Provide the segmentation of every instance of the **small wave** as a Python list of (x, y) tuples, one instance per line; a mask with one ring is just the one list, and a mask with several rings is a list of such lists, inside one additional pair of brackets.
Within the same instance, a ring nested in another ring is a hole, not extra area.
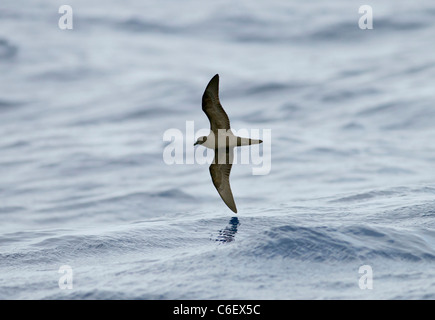
[(280, 257), (306, 261), (321, 262), (329, 261), (344, 262), (359, 260), (364, 261), (380, 258), (393, 260), (420, 261), (435, 261), (435, 251), (431, 243), (435, 242), (435, 232), (427, 233), (423, 237), (409, 229), (380, 228), (372, 226), (351, 226), (335, 228), (329, 227), (307, 227), (284, 225), (267, 230), (260, 236), (259, 243), (251, 252), (257, 256), (261, 256), (269, 258)]
[(156, 107), (154, 108), (145, 108), (138, 110), (136, 110), (115, 119), (117, 121), (129, 120), (134, 119), (149, 119), (153, 117), (167, 115), (168, 110), (162, 107)]
[(383, 30), (391, 32), (392, 31), (400, 32), (405, 31), (412, 31), (424, 28), (429, 26), (429, 24), (423, 20), (419, 20), (401, 19), (385, 17), (378, 17), (374, 22), (374, 27), (377, 30)]
[(397, 225), (401, 224), (406, 225), (414, 225), (427, 226), (431, 228), (435, 227), (434, 226), (435, 210), (435, 202), (431, 202), (422, 204), (407, 205), (384, 212), (382, 216), (388, 217), (392, 217), (395, 221)]
[(379, 93), (379, 90), (372, 88), (355, 88), (351, 89), (347, 89), (337, 90), (336, 91), (323, 94), (322, 99), (325, 102), (343, 102), (347, 100), (360, 98), (361, 97), (365, 97), (377, 94)]
[(11, 44), (8, 40), (0, 38), (0, 62), (1, 60), (2, 59), (9, 60), (13, 58), (17, 55), (18, 51), (18, 47), (14, 45)]
[(286, 90), (290, 87), (282, 83), (265, 83), (267, 84), (256, 85), (258, 86), (253, 86), (247, 89), (246, 92), (249, 95), (255, 94), (259, 94), (272, 93), (278, 91)]
[(381, 197), (386, 197), (395, 196), (403, 192), (398, 191), (390, 190), (389, 190), (380, 190), (376, 191), (371, 191), (348, 196), (333, 200), (329, 201), (333, 203), (336, 202), (351, 202), (364, 201), (370, 199)]
[(28, 78), (32, 81), (47, 81), (62, 82), (83, 81), (83, 79), (90, 79), (95, 76), (103, 74), (96, 70), (91, 67), (87, 66), (88, 67), (79, 67), (66, 69), (64, 67), (60, 69), (48, 70), (42, 72), (32, 76)]
[[(111, 196), (95, 200), (81, 201), (74, 201), (72, 204), (52, 207), (39, 210), (43, 212), (57, 212), (74, 211), (82, 209), (98, 210), (94, 212), (94, 216), (102, 209), (102, 213), (115, 212), (118, 210), (124, 210), (127, 208), (134, 208), (138, 210), (143, 210), (150, 207), (154, 207), (156, 205), (156, 201), (161, 201), (165, 202), (170, 201), (177, 203), (183, 202), (184, 203), (188, 202), (188, 203), (192, 202), (193, 197), (176, 188), (153, 193), (145, 192), (140, 192), (130, 193), (123, 195)], [(71, 217), (71, 219), (75, 219), (77, 217)], [(155, 207), (154, 211), (158, 209)], [(168, 210), (164, 208), (161, 210)], [(48, 222), (51, 217), (46, 221)]]
[(147, 294), (149, 293), (142, 294), (126, 293), (117, 291), (97, 289), (91, 290), (73, 290), (70, 292), (65, 292), (48, 295), (42, 299), (53, 300), (112, 300), (136, 300), (134, 299), (143, 300), (159, 300), (170, 299), (170, 297), (163, 294)]
[(13, 213), (25, 210), (25, 208), (20, 206), (8, 206), (4, 207), (0, 207), (0, 214), (4, 214)]
[(151, 194), (151, 197), (172, 198), (170, 199), (180, 199), (178, 200), (186, 199), (190, 200), (195, 198), (178, 189), (170, 189), (168, 190), (167, 190)]
[(357, 149), (342, 149), (335, 147), (317, 147), (307, 150), (307, 154), (312, 154), (316, 155), (320, 154), (324, 155), (339, 156), (350, 156), (359, 154), (361, 152)]
[(351, 121), (341, 126), (341, 129), (344, 131), (358, 131), (366, 129), (364, 128), (366, 127), (362, 124), (356, 121)]
[(180, 29), (163, 24), (144, 20), (139, 18), (129, 18), (129, 19), (115, 23), (116, 27), (127, 31), (134, 32), (140, 32), (161, 33), (171, 33), (180, 32)]
[(14, 243), (16, 245), (19, 243), (33, 243), (40, 238), (45, 238), (53, 236), (59, 232), (64, 232), (69, 230), (65, 229), (58, 229), (56, 230), (33, 231), (21, 231), (10, 233), (5, 233), (0, 236), (0, 244), (4, 245), (5, 244), (10, 244)]
[[(354, 21), (343, 21), (336, 23), (332, 23), (326, 26), (324, 25), (304, 36), (301, 40), (310, 41), (340, 41), (355, 42), (370, 39), (370, 32), (363, 32)], [(379, 35), (385, 34), (390, 36), (394, 33), (419, 30), (430, 26), (430, 23), (415, 20), (395, 19), (391, 19), (387, 17), (377, 17), (374, 21), (373, 27)]]
[(8, 100), (0, 99), (0, 111), (5, 110), (13, 109), (14, 108), (18, 106), (23, 105), (23, 103), (21, 102)]
[(153, 118), (161, 118), (167, 116), (168, 112), (175, 114), (179, 113), (179, 110), (169, 110), (163, 106), (159, 106), (149, 107), (144, 106), (134, 110), (125, 112), (112, 114), (108, 115), (102, 115), (75, 119), (68, 124), (71, 126), (77, 127), (88, 126), (94, 126), (107, 123), (114, 123), (118, 124), (125, 121), (138, 121), (149, 120)]
[(408, 130), (412, 129), (417, 130), (421, 129), (432, 128), (435, 117), (435, 112), (430, 102), (422, 101), (418, 101), (401, 99), (403, 100), (399, 100), (389, 101), (368, 106), (363, 109), (358, 111), (355, 115), (360, 119), (367, 118), (373, 123), (378, 123), (381, 128), (385, 130)]
[(363, 38), (367, 34), (362, 33), (357, 24), (353, 22), (341, 22), (337, 23), (333, 23), (328, 26), (322, 25), (317, 29), (312, 31), (302, 37), (307, 41), (332, 41), (336, 40), (343, 41), (343, 40), (350, 41), (360, 41), (362, 36)]
[(25, 246), (10, 246), (9, 250), (4, 250), (0, 255), (0, 260), (3, 266), (38, 264), (45, 263), (67, 263), (73, 259), (90, 257), (105, 256), (108, 254), (123, 254), (137, 252), (142, 254), (154, 252), (154, 257), (158, 256), (157, 250), (166, 249), (173, 249), (180, 245), (180, 241), (176, 234), (172, 238), (166, 234), (171, 234), (171, 228), (159, 225), (138, 225), (137, 223), (135, 228), (125, 229), (118, 229), (115, 231), (108, 230), (95, 232), (89, 231), (84, 234), (77, 231), (64, 230), (58, 229), (54, 231), (27, 232), (27, 233), (11, 235), (7, 237), (10, 241), (21, 242), (26, 242)]
[(407, 104), (403, 102), (393, 101), (392, 102), (388, 102), (379, 104), (372, 107), (369, 107), (357, 113), (357, 116), (367, 116), (375, 114), (395, 112), (406, 105)]
[(42, 299), (53, 300), (111, 300), (123, 300), (131, 298), (124, 293), (115, 291), (94, 289), (94, 290), (85, 291), (81, 290), (74, 290), (71, 292), (65, 292), (49, 295)]
[(31, 144), (29, 143), (31, 142), (23, 140), (19, 140), (11, 143), (5, 144), (7, 145), (0, 146), (0, 149), (17, 149), (25, 147), (27, 147)]

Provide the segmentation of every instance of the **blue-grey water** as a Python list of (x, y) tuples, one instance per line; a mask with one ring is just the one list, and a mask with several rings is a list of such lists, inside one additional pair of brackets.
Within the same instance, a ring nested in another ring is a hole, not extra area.
[[(379, 1), (368, 3), (357, 1), (192, 1), (29, 1), (1, 0), (0, 5), (0, 299), (435, 299), (435, 2)], [(233, 214), (222, 202), (211, 181), (207, 164), (166, 165), (163, 159), (163, 133), (172, 127), (185, 131), (186, 121), (195, 121), (195, 129), (208, 128), (208, 121), (201, 109), (201, 97), (207, 83), (216, 72), (220, 74), (220, 97), (235, 129), (270, 129), (272, 134), (271, 173), (252, 176), (251, 165), (233, 165), (230, 181), (239, 213)], [(73, 30), (60, 30), (58, 8), (65, 3), (73, 8)], [(373, 7), (373, 30), (360, 30), (358, 7), (366, 4)], [(73, 289), (60, 289), (60, 266), (71, 266)], [(361, 289), (361, 266), (370, 266), (373, 276), (372, 289)]]

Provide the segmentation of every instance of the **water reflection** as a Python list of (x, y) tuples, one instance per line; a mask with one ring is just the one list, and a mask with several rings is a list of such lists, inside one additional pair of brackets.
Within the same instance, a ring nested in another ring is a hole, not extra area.
[(224, 242), (229, 242), (233, 241), (237, 232), (237, 229), (240, 224), (239, 219), (236, 217), (232, 217), (229, 222), (227, 226), (223, 229), (219, 230), (219, 234), (215, 240), (217, 241)]

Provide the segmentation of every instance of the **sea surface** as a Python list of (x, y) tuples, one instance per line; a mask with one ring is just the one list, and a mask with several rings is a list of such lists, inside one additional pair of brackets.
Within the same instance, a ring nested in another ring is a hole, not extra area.
[[(0, 5), (0, 299), (435, 299), (435, 3), (431, 1), (318, 1), (124, 1), (27, 1), (1, 0)], [(270, 130), (272, 139), (262, 143), (271, 147), (271, 166), (268, 175), (252, 175), (253, 164), (232, 165), (231, 184), (238, 211), (235, 215), (221, 200), (211, 181), (207, 164), (167, 164), (162, 157), (170, 142), (163, 140), (166, 130), (177, 129), (186, 134), (186, 121), (194, 121), (195, 131), (210, 126), (201, 108), (201, 97), (206, 85), (215, 74), (220, 74), (220, 99), (235, 129)], [(73, 10), (73, 29), (59, 29), (59, 6), (69, 4)], [(359, 29), (359, 7), (370, 4), (373, 10), (373, 29)]]

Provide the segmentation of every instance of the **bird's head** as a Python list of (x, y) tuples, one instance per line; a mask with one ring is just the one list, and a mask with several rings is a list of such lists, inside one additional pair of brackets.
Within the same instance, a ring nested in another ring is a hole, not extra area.
[(194, 145), (194, 146), (199, 144), (200, 145), (206, 142), (207, 140), (207, 136), (202, 136), (198, 138)]

